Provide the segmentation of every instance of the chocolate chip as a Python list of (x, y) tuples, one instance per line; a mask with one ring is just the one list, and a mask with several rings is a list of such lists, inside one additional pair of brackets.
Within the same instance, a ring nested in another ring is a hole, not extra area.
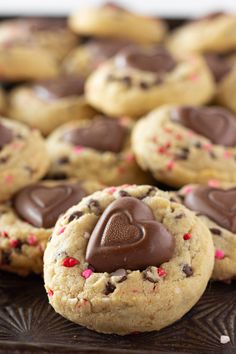
[(131, 86), (132, 85), (132, 81), (131, 77), (127, 76), (126, 76), (122, 78), (122, 82), (124, 82), (127, 86)]
[(194, 145), (196, 148), (200, 149), (202, 146), (201, 142), (195, 142)]
[(192, 267), (187, 264), (185, 264), (182, 269), (182, 270), (186, 275), (186, 277), (189, 277), (193, 275), (193, 272)]
[(144, 279), (149, 281), (153, 283), (154, 283), (158, 282), (157, 269), (154, 267), (149, 267), (142, 272), (143, 276)]
[(117, 283), (120, 283), (126, 280), (127, 278), (127, 271), (124, 269), (119, 269), (116, 271), (111, 273), (110, 276), (120, 277), (119, 278), (117, 281)]
[(91, 199), (88, 204), (88, 206), (91, 212), (98, 216), (102, 214), (102, 212), (99, 202), (97, 200)]
[(104, 293), (106, 294), (104, 295), (108, 295), (112, 293), (113, 293), (116, 288), (115, 285), (114, 285), (110, 282), (108, 282), (105, 287)]
[(57, 180), (63, 180), (68, 178), (69, 177), (65, 174), (67, 173), (62, 172), (58, 172), (53, 174), (50, 176), (50, 179)]
[(62, 164), (68, 164), (70, 161), (68, 157), (66, 156), (62, 157), (57, 160), (57, 163), (61, 165)]
[(221, 236), (222, 233), (220, 229), (216, 228), (210, 228), (210, 232), (215, 235)]
[(175, 156), (176, 159), (185, 160), (187, 160), (188, 156), (190, 152), (189, 148), (184, 148), (186, 147), (182, 148), (181, 149), (181, 150), (176, 153)]
[(152, 187), (149, 188), (147, 192), (137, 198), (140, 200), (142, 200), (147, 197), (155, 194), (157, 189), (157, 188), (152, 186)]
[(70, 222), (76, 219), (79, 219), (83, 214), (83, 212), (79, 211), (72, 213), (69, 217), (68, 222)]
[(119, 194), (120, 197), (125, 197), (129, 196), (129, 193), (123, 190), (120, 190), (118, 194)]
[(177, 214), (175, 217), (175, 219), (180, 219), (184, 217), (184, 214), (182, 212), (181, 214)]
[(214, 152), (210, 151), (209, 154), (212, 159), (216, 159), (216, 156)]
[(148, 83), (142, 81), (139, 83), (139, 87), (143, 90), (147, 90), (149, 87)]
[(9, 251), (2, 251), (1, 264), (4, 265), (10, 265), (11, 261), (11, 252)]
[(1, 157), (0, 160), (0, 164), (4, 164), (5, 163), (9, 160), (9, 156), (3, 156), (5, 157)]
[(159, 85), (163, 83), (163, 79), (160, 77), (156, 78), (156, 79), (154, 83), (154, 85)]

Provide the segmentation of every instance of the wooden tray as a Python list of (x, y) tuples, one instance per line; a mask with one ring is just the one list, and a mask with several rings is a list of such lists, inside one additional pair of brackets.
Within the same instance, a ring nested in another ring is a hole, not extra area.
[[(210, 283), (207, 290), (202, 298), (198, 303), (184, 318), (173, 325), (161, 331), (120, 337), (115, 335), (105, 335), (96, 333), (69, 322), (55, 313), (49, 304), (43, 286), (43, 280), (39, 277), (21, 278), (15, 275), (0, 272), (0, 354), (39, 354), (54, 353), (72, 354), (103, 353), (142, 354), (167, 353), (236, 354), (236, 348), (235, 340), (236, 330), (236, 283), (234, 282), (230, 285), (218, 283)], [(228, 335), (231, 339), (230, 343), (220, 344), (220, 335)]]

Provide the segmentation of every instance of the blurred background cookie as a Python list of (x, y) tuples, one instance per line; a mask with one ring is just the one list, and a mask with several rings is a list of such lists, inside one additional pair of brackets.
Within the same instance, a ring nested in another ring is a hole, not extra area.
[(28, 85), (20, 86), (13, 90), (9, 95), (9, 106), (8, 115), (13, 118), (23, 122), (30, 126), (39, 129), (45, 136), (62, 124), (72, 120), (78, 120), (92, 118), (95, 114), (95, 112), (87, 103), (84, 96), (84, 78), (76, 75), (67, 75), (58, 78), (38, 81)]

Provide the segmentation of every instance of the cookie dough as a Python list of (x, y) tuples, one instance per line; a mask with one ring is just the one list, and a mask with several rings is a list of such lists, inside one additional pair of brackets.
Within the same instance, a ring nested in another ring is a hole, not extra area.
[(84, 95), (84, 78), (73, 75), (68, 75), (57, 78), (39, 81), (32, 84), (18, 87), (12, 91), (9, 96), (9, 110), (8, 115), (13, 118), (23, 122), (32, 127), (39, 129), (44, 135), (48, 135), (50, 133), (56, 128), (64, 123), (73, 120), (88, 119), (94, 116), (95, 112), (86, 102)]
[(119, 53), (116, 57), (101, 65), (89, 78), (86, 84), (86, 97), (91, 105), (105, 113), (112, 116), (127, 115), (134, 117), (138, 117), (163, 104), (187, 104), (198, 105), (206, 103), (214, 96), (215, 84), (212, 75), (205, 62), (201, 57), (192, 57), (182, 60), (176, 60), (164, 47), (146, 48), (130, 47)]
[(26, 187), (16, 193), (12, 199), (5, 203), (0, 203), (0, 269), (16, 273), (25, 276), (32, 272), (37, 273), (42, 273), (43, 267), (43, 254), (47, 241), (60, 214), (65, 212), (69, 208), (80, 201), (85, 196), (101, 188), (96, 182), (86, 182), (80, 183), (73, 181), (43, 181)]
[(3, 21), (0, 25), (0, 80), (11, 81), (41, 79), (53, 77), (57, 76), (60, 68), (59, 63), (77, 44), (77, 37), (67, 28), (66, 21), (53, 19), (40, 18), (38, 19), (24, 19)]
[(132, 45), (132, 42), (124, 39), (95, 38), (82, 45), (72, 51), (65, 59), (62, 66), (63, 71), (70, 74), (88, 75), (104, 62), (108, 59), (112, 57), (125, 47)]
[(95, 37), (122, 38), (130, 40), (138, 43), (149, 44), (156, 44), (163, 40), (167, 29), (164, 22), (157, 18), (146, 17), (129, 12), (125, 9), (114, 4), (106, 4), (99, 8), (87, 8), (81, 9), (77, 12), (71, 15), (69, 19), (69, 25), (74, 32), (82, 35)]
[(169, 37), (167, 44), (170, 50), (178, 56), (181, 56), (187, 53), (204, 53), (209, 52), (222, 53), (236, 48), (236, 14), (215, 13), (195, 21), (193, 21), (175, 30)]
[(234, 115), (226, 109), (217, 106), (203, 107), (181, 106), (176, 107), (170, 106), (165, 106), (154, 111), (138, 122), (134, 129), (132, 139), (132, 146), (138, 163), (145, 170), (150, 170), (155, 178), (169, 185), (179, 187), (189, 183), (207, 183), (210, 179), (215, 179), (226, 182), (236, 182), (236, 119)]
[(221, 186), (219, 182), (217, 187), (197, 185), (187, 185), (178, 192), (174, 192), (172, 195), (176, 201), (181, 202), (187, 207), (195, 212), (196, 215), (204, 222), (211, 232), (215, 248), (215, 263), (212, 278), (215, 280), (229, 281), (236, 277), (236, 207), (236, 190), (235, 186)]
[(10, 120), (11, 119), (0, 118), (0, 202), (8, 199), (16, 192), (22, 188), (38, 180), (45, 175), (49, 167), (49, 157), (45, 143), (39, 132), (36, 130), (31, 130), (23, 124)]
[(140, 184), (145, 182), (150, 181), (150, 176), (141, 171), (137, 165), (130, 146), (130, 135), (132, 127), (132, 123), (127, 119), (112, 119), (108, 117), (97, 116), (92, 120), (75, 121), (67, 124), (60, 127), (51, 134), (48, 139), (48, 149), (52, 163), (49, 174), (53, 179), (55, 176), (66, 177), (75, 177), (81, 180), (87, 179), (87, 178), (98, 181), (106, 185), (115, 185), (127, 183), (136, 183)]
[(105, 190), (93, 194), (66, 212), (57, 223), (44, 255), (44, 272), (45, 286), (50, 303), (57, 312), (72, 321), (102, 333), (116, 333), (122, 335), (131, 333), (158, 330), (178, 320), (198, 301), (206, 286), (212, 271), (214, 259), (214, 249), (211, 236), (206, 226), (190, 211), (181, 205), (170, 201), (163, 192), (149, 186), (128, 186)]

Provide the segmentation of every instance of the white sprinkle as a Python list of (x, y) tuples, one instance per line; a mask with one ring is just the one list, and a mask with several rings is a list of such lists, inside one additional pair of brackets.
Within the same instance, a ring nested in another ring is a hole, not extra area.
[(220, 339), (220, 343), (222, 344), (226, 344), (226, 343), (230, 342), (230, 337), (226, 335), (221, 335)]

